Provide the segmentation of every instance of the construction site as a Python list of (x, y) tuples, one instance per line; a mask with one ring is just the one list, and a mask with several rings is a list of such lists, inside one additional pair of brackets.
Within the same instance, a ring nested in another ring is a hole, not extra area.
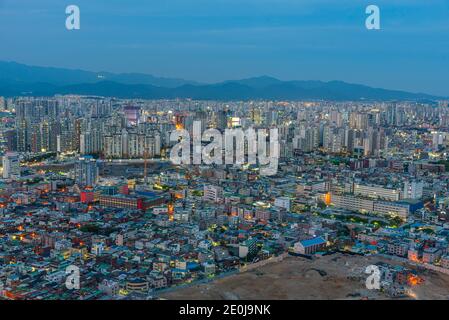
[[(385, 257), (350, 255), (337, 253), (332, 255), (322, 256), (311, 259), (290, 256), (279, 262), (274, 262), (261, 267), (253, 269), (203, 284), (195, 285), (161, 294), (159, 298), (171, 300), (191, 299), (196, 300), (251, 300), (255, 299), (266, 300), (270, 299), (279, 300), (318, 300), (322, 299), (341, 300), (423, 299), (449, 299), (449, 275), (444, 274), (393, 261)], [(367, 290), (366, 281), (368, 275), (364, 272), (367, 266), (380, 263), (402, 265), (419, 274), (419, 282), (416, 277), (410, 277), (407, 289), (403, 294), (393, 297), (385, 290)]]

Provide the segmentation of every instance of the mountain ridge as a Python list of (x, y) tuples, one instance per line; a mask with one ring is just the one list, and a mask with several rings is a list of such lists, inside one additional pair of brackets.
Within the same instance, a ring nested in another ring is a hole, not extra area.
[(237, 80), (231, 80), (210, 84), (204, 84), (193, 81), (176, 78), (165, 78), (139, 73), (123, 73), (95, 72), (73, 69), (29, 66), (13, 62), (0, 62), (0, 95), (7, 96), (52, 96), (58, 94), (67, 94), (90, 95), (123, 98), (159, 99), (186, 98), (202, 100), (299, 100), (307, 99), (318, 100), (415, 100), (435, 100), (444, 98), (428, 94), (378, 88), (336, 80), (332, 81), (306, 80), (296, 80), (284, 81), (267, 75)]

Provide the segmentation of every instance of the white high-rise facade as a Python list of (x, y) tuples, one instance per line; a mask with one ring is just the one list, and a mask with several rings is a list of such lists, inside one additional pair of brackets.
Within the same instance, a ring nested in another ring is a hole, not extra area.
[(20, 177), (20, 160), (18, 154), (13, 152), (7, 152), (3, 157), (3, 178), (6, 179), (15, 179)]
[(423, 182), (411, 181), (406, 181), (404, 184), (403, 198), (406, 199), (421, 199), (423, 195)]

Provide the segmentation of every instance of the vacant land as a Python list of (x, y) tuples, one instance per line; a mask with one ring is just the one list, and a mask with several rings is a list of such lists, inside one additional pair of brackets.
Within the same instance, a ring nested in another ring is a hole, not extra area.
[[(161, 294), (161, 298), (170, 299), (181, 299), (204, 300), (214, 299), (218, 300), (225, 299), (229, 300), (250, 299), (280, 299), (284, 300), (295, 299), (311, 300), (316, 299), (389, 299), (387, 295), (379, 291), (367, 289), (365, 285), (367, 275), (363, 274), (366, 267), (377, 262), (385, 262), (393, 264), (399, 264), (382, 257), (371, 256), (369, 257), (336, 254), (307, 260), (303, 258), (290, 256), (281, 262), (273, 263), (257, 269), (214, 281), (207, 284), (196, 285), (170, 292)], [(449, 299), (449, 276), (431, 271), (425, 271), (422, 275), (425, 281), (422, 285), (413, 287), (409, 299)]]

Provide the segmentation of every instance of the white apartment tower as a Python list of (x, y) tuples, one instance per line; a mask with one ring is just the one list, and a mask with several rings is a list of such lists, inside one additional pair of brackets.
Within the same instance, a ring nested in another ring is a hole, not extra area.
[(421, 199), (423, 195), (423, 182), (411, 181), (407, 181), (404, 183), (404, 187), (403, 198), (406, 199)]
[(13, 152), (7, 152), (3, 157), (3, 178), (6, 179), (16, 179), (20, 177), (20, 162), (18, 154)]
[(204, 194), (203, 198), (205, 201), (216, 202), (214, 203), (221, 202), (223, 198), (223, 188), (219, 187), (220, 186), (206, 185), (204, 188)]

